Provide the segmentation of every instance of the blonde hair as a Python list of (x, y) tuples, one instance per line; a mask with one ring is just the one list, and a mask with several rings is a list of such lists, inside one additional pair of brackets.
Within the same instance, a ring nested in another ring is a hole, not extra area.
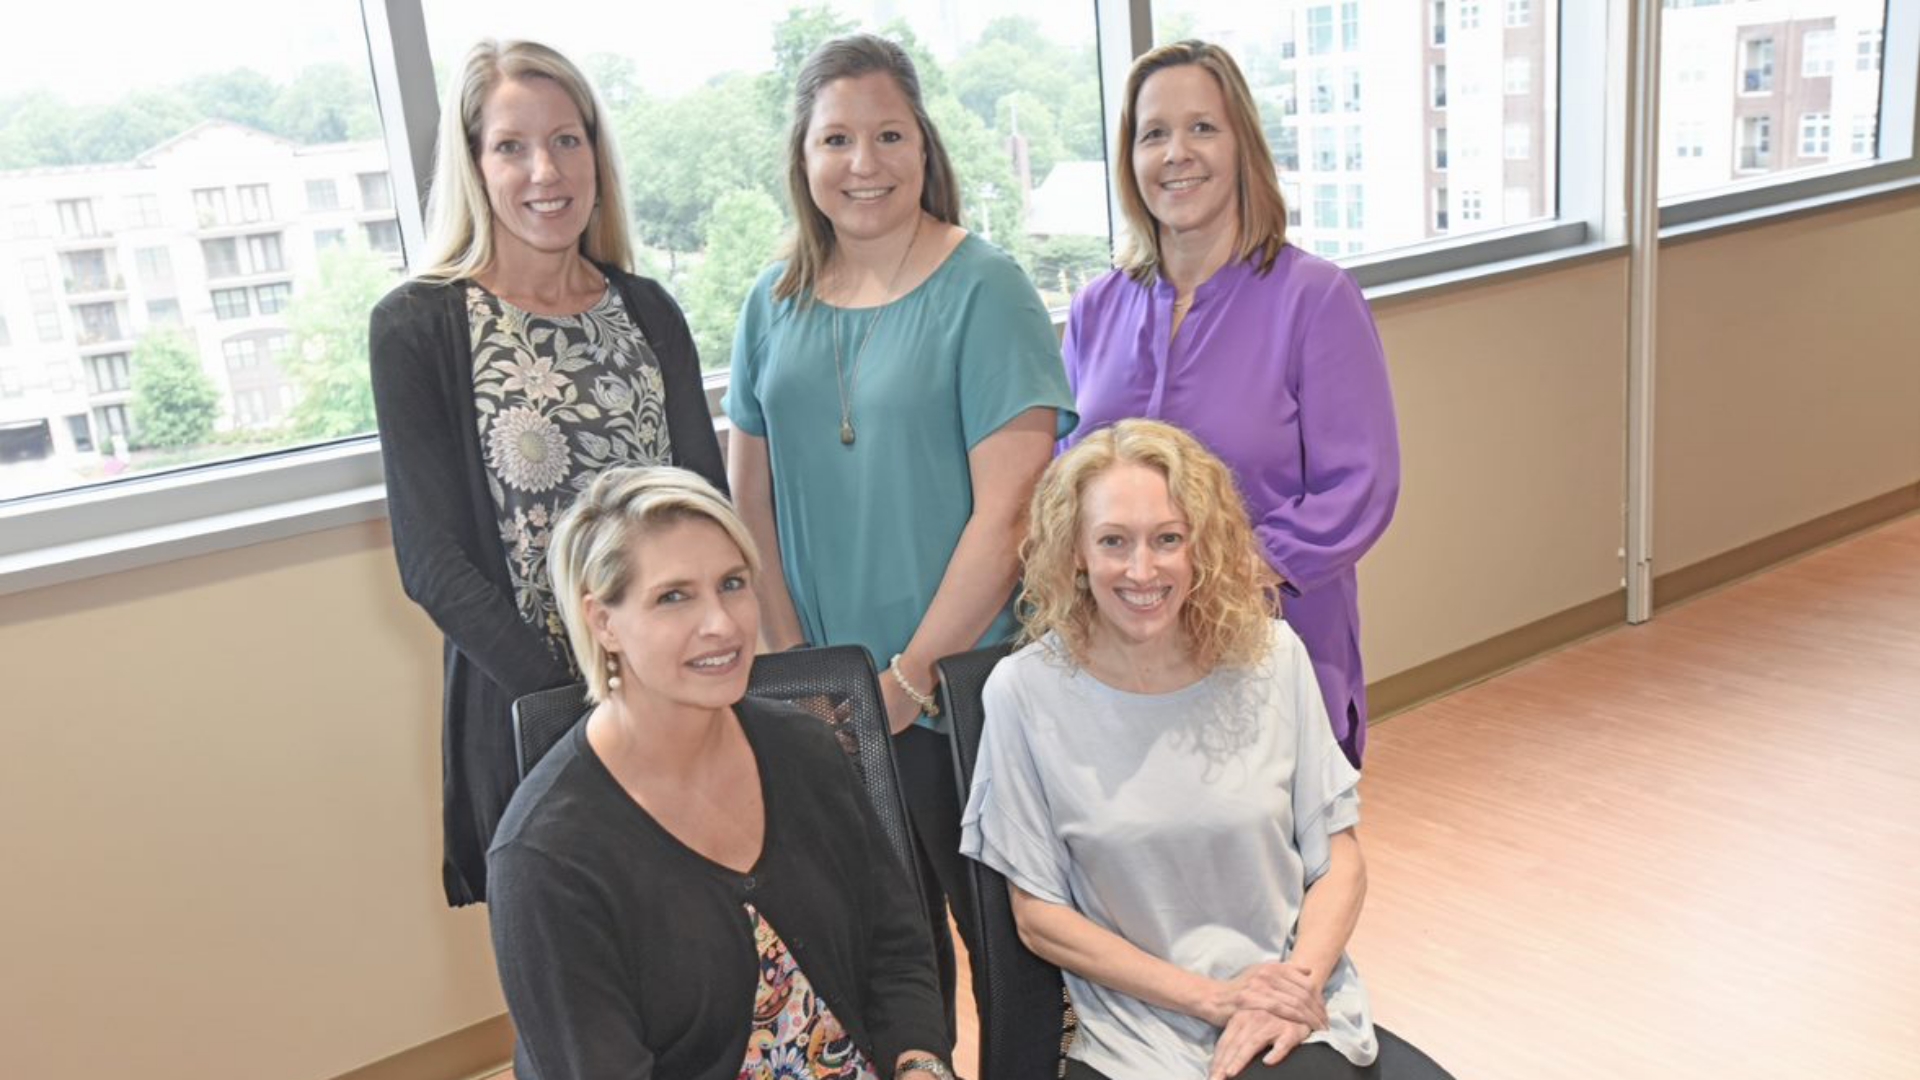
[(1134, 281), (1149, 285), (1160, 272), (1162, 257), (1158, 223), (1148, 210), (1133, 169), (1132, 149), (1137, 137), (1137, 106), (1142, 87), (1150, 76), (1171, 67), (1194, 65), (1208, 72), (1221, 88), (1226, 107), (1226, 122), (1236, 141), (1238, 233), (1234, 253), (1235, 261), (1256, 260), (1259, 273), (1269, 272), (1286, 241), (1287, 211), (1255, 102), (1241, 69), (1225, 49), (1207, 42), (1188, 40), (1158, 47), (1137, 58), (1126, 79), (1117, 137), (1121, 152), (1115, 159), (1115, 185), (1129, 237), (1117, 265)]
[(494, 90), (507, 80), (545, 78), (562, 88), (578, 111), (595, 161), (596, 203), (578, 245), (582, 255), (595, 263), (631, 271), (632, 257), (620, 170), (612, 133), (603, 123), (604, 112), (592, 88), (578, 68), (557, 51), (535, 42), (483, 39), (467, 54), (460, 77), (446, 97), (439, 124), (434, 171), (427, 204), (429, 258), (416, 276), (429, 282), (478, 277), (490, 269), (494, 258), (493, 215), (478, 159), (483, 107)]
[(1092, 481), (1123, 462), (1148, 467), (1166, 479), (1170, 498), (1192, 529), (1187, 547), (1194, 580), (1179, 614), (1192, 660), (1204, 669), (1251, 666), (1266, 653), (1279, 584), (1257, 544), (1242, 500), (1226, 465), (1189, 434), (1169, 423), (1131, 418), (1092, 433), (1050, 464), (1039, 481), (1030, 505), (1029, 531), (1021, 549), (1024, 579), (1020, 606), (1024, 641), (1036, 640), (1051, 632), (1058, 635), (1076, 662), (1085, 663), (1097, 609), (1090, 591), (1080, 584), (1078, 564), (1086, 492)]
[(906, 99), (919, 129), (926, 158), (920, 208), (944, 224), (959, 224), (961, 214), (958, 187), (949, 156), (924, 104), (919, 77), (913, 61), (898, 43), (864, 32), (827, 40), (808, 57), (797, 76), (787, 148), (787, 188), (795, 222), (781, 253), (787, 264), (772, 291), (777, 301), (810, 295), (835, 250), (836, 239), (832, 223), (813, 200), (806, 172), (806, 138), (819, 92), (833, 82), (879, 72), (890, 76)]
[(708, 520), (720, 527), (738, 548), (750, 571), (757, 576), (760, 568), (759, 554), (750, 534), (727, 499), (700, 475), (675, 466), (613, 468), (603, 472), (559, 517), (549, 540), (548, 561), (557, 606), (564, 622), (576, 663), (589, 685), (589, 699), (596, 704), (609, 697), (607, 652), (588, 625), (585, 600), (589, 594), (604, 606), (619, 605), (635, 577), (631, 549), (652, 530), (687, 519)]

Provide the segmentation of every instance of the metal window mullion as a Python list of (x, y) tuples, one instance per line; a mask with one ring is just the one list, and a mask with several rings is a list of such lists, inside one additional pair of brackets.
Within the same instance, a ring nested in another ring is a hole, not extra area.
[(1658, 202), (1659, 92), (1661, 0), (1637, 0), (1633, 7), (1628, 60), (1631, 77), (1629, 97), (1630, 233), (1626, 452), (1625, 567), (1627, 622), (1640, 623), (1651, 619), (1653, 600), (1653, 518), (1655, 387), (1657, 348), (1657, 281), (1660, 217)]
[(425, 250), (424, 206), (433, 168), (434, 144), (438, 119), (437, 94), (421, 0), (361, 0), (377, 101), (388, 151), (390, 181), (396, 196), (396, 212), (408, 265), (415, 265)]
[(1135, 59), (1153, 47), (1152, 0), (1094, 0), (1096, 50), (1102, 107), (1102, 129), (1108, 167), (1109, 227), (1110, 246), (1117, 250), (1123, 221), (1118, 192), (1113, 180), (1127, 150), (1116, 145), (1113, 140), (1123, 102), (1126, 77)]

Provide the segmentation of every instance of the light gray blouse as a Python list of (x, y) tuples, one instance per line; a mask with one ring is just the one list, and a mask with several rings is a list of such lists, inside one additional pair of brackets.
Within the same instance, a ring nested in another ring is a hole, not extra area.
[[(1229, 979), (1253, 964), (1290, 956), (1305, 889), (1328, 870), (1330, 836), (1358, 824), (1358, 776), (1334, 740), (1311, 664), (1296, 635), (1277, 621), (1268, 657), (1250, 669), (1219, 669), (1191, 686), (1167, 694), (1141, 695), (1113, 689), (1072, 664), (1054, 636), (1027, 646), (996, 667), (985, 689), (986, 726), (962, 830), (962, 850), (1040, 899), (1069, 906), (1154, 956), (1212, 978)], [(1115, 1080), (1181, 1080), (1204, 1077), (1219, 1031), (1203, 1021), (1149, 1005), (1068, 972), (1065, 979), (1081, 1024), (1071, 1055)], [(1370, 1064), (1377, 1052), (1367, 993), (1345, 956), (1325, 987), (1330, 1029), (1313, 1034), (1358, 1065)]]

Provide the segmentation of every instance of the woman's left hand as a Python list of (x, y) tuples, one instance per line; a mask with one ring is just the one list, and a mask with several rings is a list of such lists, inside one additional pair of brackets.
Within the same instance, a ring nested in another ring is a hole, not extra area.
[(1228, 1022), (1218, 1039), (1208, 1074), (1208, 1080), (1233, 1080), (1258, 1054), (1265, 1065), (1276, 1065), (1311, 1034), (1307, 1025), (1277, 1017), (1263, 1010), (1252, 1009), (1238, 1012)]
[(892, 734), (899, 735), (912, 725), (921, 714), (920, 706), (909, 697), (890, 674), (883, 671), (880, 675), (882, 701), (886, 714), (889, 728)]

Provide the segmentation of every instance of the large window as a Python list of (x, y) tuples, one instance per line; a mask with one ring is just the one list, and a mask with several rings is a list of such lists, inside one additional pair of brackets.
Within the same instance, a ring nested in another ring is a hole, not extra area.
[[(1556, 214), (1557, 5), (1503, 0), (1372, 0), (1334, 5), (1298, 0), (1161, 0), (1153, 5), (1159, 41), (1189, 34), (1221, 43), (1233, 52), (1261, 103), (1281, 97), (1276, 88), (1297, 82), (1309, 87), (1309, 112), (1333, 110), (1342, 96), (1355, 104), (1337, 131), (1277, 109), (1262, 116), (1271, 144), (1303, 147), (1310, 195), (1321, 182), (1338, 182), (1357, 211), (1324, 216), (1310, 207), (1294, 237), (1310, 250), (1323, 250), (1315, 241), (1337, 241), (1339, 254), (1376, 254), (1538, 220)], [(1460, 187), (1495, 192), (1525, 191), (1527, 197), (1482, 199), (1471, 217), (1433, 204), (1432, 193), (1446, 186), (1450, 175)], [(1275, 153), (1275, 164), (1286, 181), (1295, 163)], [(1304, 56), (1289, 57), (1285, 44), (1304, 39)], [(1329, 66), (1321, 53), (1338, 53), (1337, 68)], [(1507, 213), (1523, 207), (1526, 215), (1511, 219)]]
[[(34, 313), (41, 333), (0, 354), (0, 369), (29, 373), (23, 395), (0, 402), (0, 426), (45, 421), (54, 435), (42, 457), (0, 465), (0, 500), (200, 461), (256, 453), (372, 430), (370, 413), (340, 419), (336, 369), (364, 378), (364, 325), (321, 326), (300, 317), (303, 295), (322, 311), (364, 310), (394, 281), (389, 265), (360, 250), (323, 263), (305, 244), (290, 245), (261, 226), (329, 208), (324, 192), (337, 176), (384, 175), (389, 165), (372, 87), (360, 6), (352, 0), (324, 0), (277, 10), (269, 21), (242, 0), (194, 0), (186, 5), (52, 5), (37, 9), (32, 46), (12, 49), (0, 71), (0, 115), (6, 116), (7, 139), (0, 140), (0, 206), (40, 207), (53, 228), (10, 232), (0, 243), (0, 264), (33, 268), (26, 275), (0, 274), (0, 308)], [(290, 380), (307, 405), (270, 426), (237, 432), (219, 326), (235, 319), (310, 335)], [(57, 368), (87, 373), (60, 382), (30, 376)], [(75, 417), (93, 417), (88, 438), (76, 438)], [(58, 267), (57, 293), (44, 287), (47, 267)], [(292, 279), (272, 284), (247, 280), (264, 272)], [(143, 432), (143, 416), (171, 421)], [(221, 27), (216, 40), (191, 29)]]
[[(900, 36), (914, 58), (960, 183), (965, 224), (1019, 260), (1050, 306), (1063, 307), (1082, 284), (1110, 267), (1107, 173), (1092, 4), (1036, 4), (1022, 0), (980, 0), (952, 5), (841, 3), (801, 7), (788, 0), (750, 0), (726, 5), (727, 33), (715, 33), (712, 6), (632, 5), (624, 8), (573, 0), (531, 7), (517, 0), (423, 0), (435, 60), (453, 69), (478, 35), (527, 33), (548, 41), (584, 65), (608, 104), (625, 166), (631, 216), (643, 272), (662, 280), (686, 311), (705, 368), (727, 367), (739, 308), (756, 276), (774, 257), (789, 215), (781, 162), (789, 92), (798, 66), (818, 41), (860, 27)], [(1328, 52), (1338, 41), (1338, 4), (1324, 11)], [(1326, 108), (1332, 110), (1332, 74), (1327, 75)]]

